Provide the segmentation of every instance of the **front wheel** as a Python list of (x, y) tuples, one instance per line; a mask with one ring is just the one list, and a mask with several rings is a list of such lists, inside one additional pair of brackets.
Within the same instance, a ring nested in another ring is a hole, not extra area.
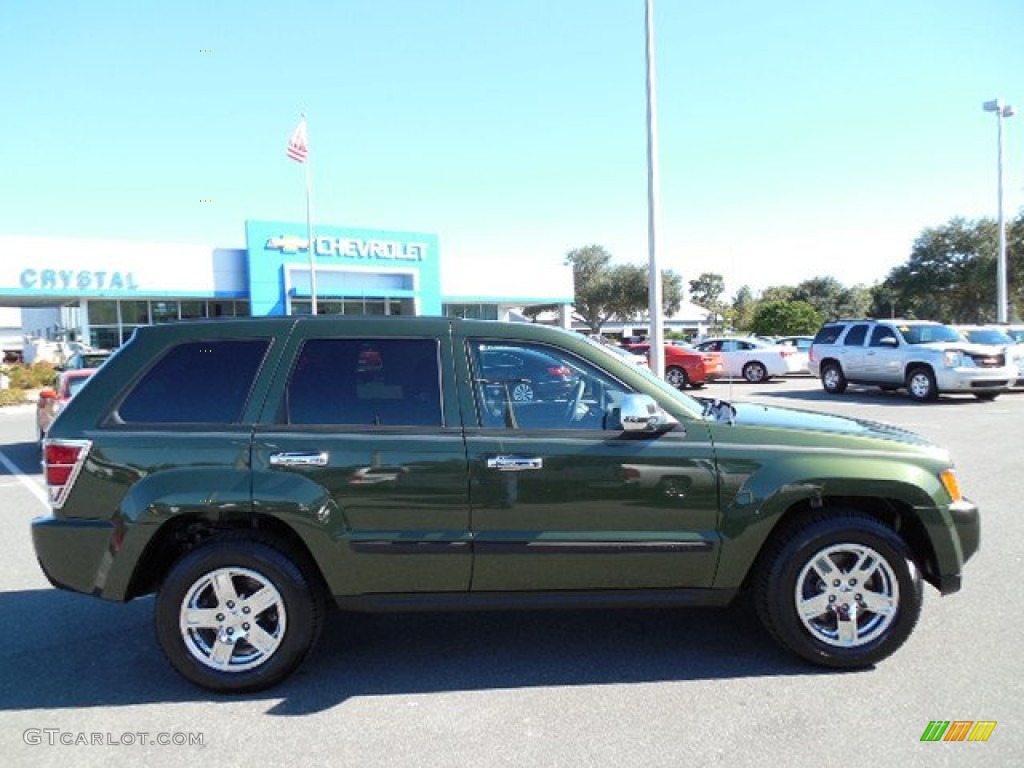
[(309, 653), (318, 635), (323, 611), (315, 587), (299, 567), (277, 548), (251, 538), (230, 536), (202, 545), (181, 558), (171, 569), (160, 588), (156, 602), (155, 621), (159, 643), (174, 669), (193, 684), (218, 692), (255, 692), (275, 685), (292, 673)]
[(783, 529), (761, 561), (755, 584), (756, 603), (762, 622), (778, 643), (809, 662), (833, 668), (856, 668), (873, 665), (895, 652), (909, 637), (920, 615), (923, 593), (921, 578), (903, 540), (891, 529), (875, 519), (850, 511), (834, 510)]
[(906, 378), (906, 387), (909, 397), (916, 402), (925, 402), (937, 400), (938, 393), (934, 375), (930, 369), (925, 367), (917, 367), (909, 371)]
[(755, 361), (747, 363), (743, 368), (742, 371), (743, 378), (750, 383), (759, 383), (767, 380), (768, 376), (766, 367), (760, 362)]

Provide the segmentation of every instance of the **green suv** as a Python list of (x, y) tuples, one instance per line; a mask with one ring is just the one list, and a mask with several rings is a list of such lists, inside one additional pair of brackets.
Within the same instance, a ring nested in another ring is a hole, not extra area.
[[(960, 494), (948, 453), (912, 433), (884, 425), (823, 414), (691, 398), (580, 335), (535, 325), (437, 318), (289, 317), (171, 324), (140, 328), (54, 421), (44, 445), (44, 468), (53, 514), (33, 521), (34, 545), (43, 570), (55, 586), (121, 602), (154, 592), (156, 636), (172, 666), (191, 682), (218, 691), (254, 691), (276, 684), (296, 669), (315, 644), (328, 604), (351, 610), (724, 605), (746, 589), (769, 632), (780, 644), (811, 662), (837, 668), (869, 666), (893, 653), (909, 637), (921, 610), (923, 580), (945, 595), (960, 589), (962, 565), (979, 548), (979, 511)], [(532, 400), (514, 397), (525, 369), (487, 364), (495, 350), (543, 358), (569, 386), (536, 389)]]

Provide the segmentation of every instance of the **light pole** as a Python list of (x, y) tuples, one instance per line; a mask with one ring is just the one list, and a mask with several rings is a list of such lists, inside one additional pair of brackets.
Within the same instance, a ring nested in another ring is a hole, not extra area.
[(997, 267), (997, 321), (1001, 323), (1008, 323), (1007, 278), (1007, 247), (1003, 192), (1003, 119), (1015, 115), (1015, 109), (1010, 105), (1003, 104), (999, 98), (983, 103), (983, 111), (996, 113), (997, 122), (998, 150), (997, 188), (999, 241)]
[(658, 172), (654, 47), (654, 33), (653, 0), (645, 0), (646, 64), (646, 112), (647, 134), (649, 282), (649, 301), (650, 329), (649, 342), (651, 371), (660, 378), (664, 378), (664, 335), (662, 321), (662, 280), (657, 258), (658, 212)]

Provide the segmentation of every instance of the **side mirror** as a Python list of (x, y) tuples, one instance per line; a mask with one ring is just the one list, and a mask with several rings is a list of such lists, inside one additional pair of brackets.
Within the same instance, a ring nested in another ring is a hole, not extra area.
[(659, 407), (653, 397), (645, 394), (628, 393), (623, 396), (620, 406), (620, 417), (623, 431), (630, 432), (662, 433), (670, 430), (678, 423)]
[(895, 348), (899, 346), (898, 342), (896, 338), (891, 336), (887, 336), (879, 339), (879, 344), (882, 346)]

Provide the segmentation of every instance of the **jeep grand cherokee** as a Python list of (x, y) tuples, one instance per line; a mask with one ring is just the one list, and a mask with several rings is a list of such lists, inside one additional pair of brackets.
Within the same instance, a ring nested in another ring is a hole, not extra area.
[[(216, 691), (265, 689), (287, 677), (313, 648), (328, 603), (355, 610), (652, 605), (723, 605), (748, 588), (765, 626), (780, 644), (812, 663), (839, 668), (870, 666), (902, 646), (920, 616), (923, 580), (945, 594), (960, 589), (962, 565), (979, 547), (979, 512), (961, 495), (948, 453), (911, 433), (876, 423), (780, 408), (695, 400), (578, 335), (534, 325), (436, 318), (286, 317), (172, 324), (141, 328), (55, 420), (43, 447), (53, 515), (33, 521), (34, 543), (43, 571), (59, 587), (122, 602), (155, 592), (155, 634), (172, 666), (188, 680)], [(483, 364), (488, 349), (539, 352), (569, 371), (573, 386), (518, 400), (514, 393), (524, 373)]]

